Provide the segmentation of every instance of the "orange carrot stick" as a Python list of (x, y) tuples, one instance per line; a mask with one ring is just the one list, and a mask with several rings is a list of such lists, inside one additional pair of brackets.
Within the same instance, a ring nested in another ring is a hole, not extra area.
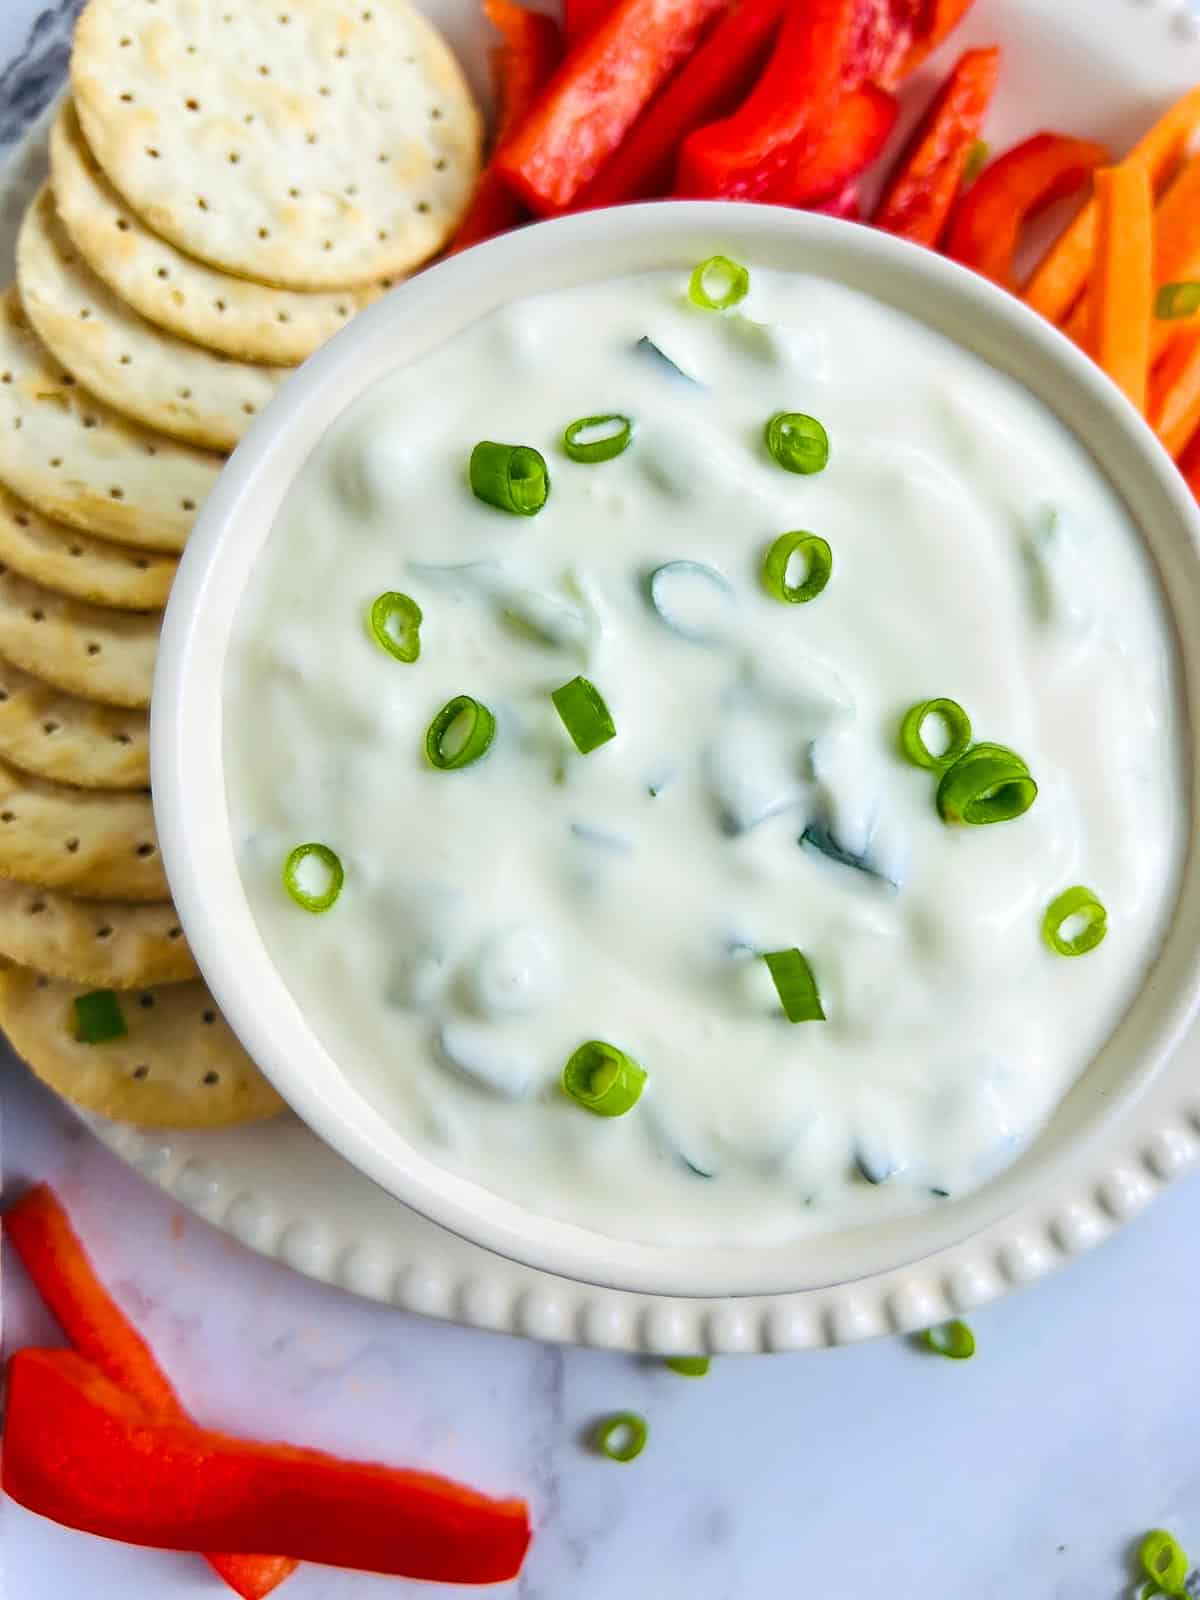
[(1095, 360), (1141, 412), (1145, 413), (1149, 360), (1153, 254), (1152, 235), (1153, 200), (1148, 171), (1138, 162), (1126, 162), (1116, 167), (1097, 169), (1094, 179), (1097, 208), (1096, 255), (1088, 294), (1089, 348)]
[[(1200, 156), (1195, 156), (1183, 169), (1158, 204), (1154, 218), (1155, 286), (1200, 278)], [(1152, 330), (1152, 354), (1155, 359), (1162, 355), (1180, 329), (1170, 321), (1157, 321)]]
[[(1094, 254), (1097, 219), (1095, 201), (1090, 201), (1045, 254), (1023, 292), (1026, 303), (1055, 323), (1062, 323), (1074, 307), (1086, 285)], [(1125, 159), (1145, 166), (1155, 193), (1160, 194), (1183, 158), (1189, 139), (1200, 126), (1200, 85), (1183, 96), (1143, 137)]]
[(1177, 335), (1153, 370), (1150, 381), (1147, 418), (1168, 451), (1177, 459), (1200, 426), (1200, 331), (1191, 330)]

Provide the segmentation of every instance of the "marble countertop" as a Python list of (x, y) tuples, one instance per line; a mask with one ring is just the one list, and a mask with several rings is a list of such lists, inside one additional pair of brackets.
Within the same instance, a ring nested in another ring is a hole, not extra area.
[[(0, 1061), (5, 1193), (46, 1178), (62, 1192), (105, 1279), (143, 1328), (196, 1415), (213, 1425), (451, 1473), (488, 1490), (528, 1495), (538, 1535), (523, 1579), (501, 1593), (534, 1600), (766, 1600), (766, 1596), (969, 1595), (975, 1600), (1103, 1600), (1129, 1593), (1131, 1542), (1148, 1527), (1164, 1524), (1200, 1548), (1200, 1372), (1195, 1353), (1200, 1287), (1188, 1268), (1200, 1230), (1200, 1183), (1183, 1183), (1107, 1245), (1058, 1276), (973, 1316), (980, 1352), (966, 1365), (936, 1359), (901, 1339), (824, 1353), (720, 1360), (704, 1382), (686, 1382), (647, 1360), (545, 1346), (447, 1326), (350, 1298), (261, 1260), (184, 1213), (125, 1169), (17, 1067)], [(223, 1593), (199, 1559), (136, 1550), (72, 1534), (4, 1503), (0, 1516), (0, 1589), (12, 1600), (198, 1599)], [(0, 0), (0, 147), (36, 113), (63, 75), (67, 21), (77, 1)], [(381, 1600), (451, 1593), (441, 1588), (305, 1568), (286, 1587), (293, 1600)], [(621, 1467), (588, 1454), (581, 1437), (600, 1414), (634, 1408), (649, 1417), (651, 1442), (639, 1462)], [(60, 1339), (14, 1262), (3, 1262), (5, 1346)]]

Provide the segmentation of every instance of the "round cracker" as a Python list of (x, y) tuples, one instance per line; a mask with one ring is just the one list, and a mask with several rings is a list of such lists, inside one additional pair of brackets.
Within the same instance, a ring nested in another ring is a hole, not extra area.
[(9, 572), (0, 574), (0, 655), (66, 692), (114, 706), (139, 709), (149, 707), (161, 619), (161, 613), (130, 613), (92, 606), (60, 595)]
[(277, 391), (286, 370), (236, 361), (167, 334), (129, 310), (87, 266), (55, 213), (51, 190), (45, 186), (25, 213), (17, 245), (17, 281), (22, 305), (32, 327), (47, 349), (78, 381), (123, 414), (173, 437), (213, 450), (232, 450)]
[(67, 694), (0, 658), (0, 759), (41, 778), (76, 787), (124, 791), (145, 790), (149, 785), (149, 720), (146, 712), (117, 709)]
[(0, 956), (58, 978), (89, 986), (128, 989), (154, 984), (166, 984), (195, 979), (199, 975), (171, 902), (135, 903), (113, 900), (84, 901), (50, 890), (0, 880)]
[(378, 285), (308, 293), (275, 288), (227, 275), (185, 254), (150, 230), (104, 177), (83, 138), (72, 102), (67, 98), (56, 117), (50, 136), (51, 178), (57, 212), (83, 258), (114, 293), (142, 317), (181, 338), (247, 362), (294, 366), (308, 358), (355, 314), (399, 280), (384, 278)]
[(158, 848), (149, 794), (74, 789), (37, 779), (0, 763), (0, 877), (49, 888), (57, 888), (86, 899), (166, 900), (170, 897)]
[(59, 593), (96, 605), (136, 611), (160, 610), (165, 606), (178, 564), (175, 558), (155, 552), (135, 550), (93, 537), (47, 519), (0, 484), (0, 572), (6, 568)]
[(71, 64), (72, 87), (84, 135), (106, 176), (152, 229), (188, 253), (235, 275), (296, 289), (336, 288), (410, 270), (436, 253), (453, 232), (470, 199), (479, 170), (481, 119), (459, 66), (434, 26), (403, 0), (282, 0), (280, 5), (213, 0), (90, 0), (77, 25)]
[(199, 981), (136, 990), (120, 998), (128, 1035), (98, 1045), (81, 1044), (75, 1036), (73, 1002), (86, 989), (15, 966), (0, 969), (0, 1022), (15, 1049), (44, 1083), (75, 1105), (106, 1116), (144, 1126), (212, 1128), (271, 1117), (285, 1109), (284, 1103), (246, 1054), (217, 1010), (205, 985)]
[(49, 517), (94, 534), (141, 548), (180, 552), (198, 508), (218, 477), (223, 457), (181, 443), (128, 420), (86, 390), (52, 358), (30, 330), (14, 288), (0, 298), (0, 479)]

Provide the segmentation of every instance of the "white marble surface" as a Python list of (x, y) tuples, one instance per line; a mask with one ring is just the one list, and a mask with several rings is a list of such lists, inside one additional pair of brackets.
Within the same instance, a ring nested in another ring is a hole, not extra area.
[[(1129, 1591), (1129, 1544), (1144, 1528), (1163, 1523), (1200, 1548), (1200, 1458), (1194, 1424), (1200, 1397), (1195, 1349), (1200, 1290), (1192, 1265), (1200, 1229), (1200, 1184), (1183, 1184), (1111, 1243), (1054, 1279), (974, 1316), (979, 1356), (963, 1366), (928, 1357), (902, 1340), (832, 1352), (717, 1362), (709, 1379), (693, 1384), (633, 1358), (549, 1348), (426, 1322), (324, 1289), (256, 1258), (185, 1214), (124, 1169), (23, 1074), (0, 1063), (5, 1192), (48, 1178), (62, 1191), (106, 1280), (145, 1330), (197, 1415), (216, 1425), (454, 1473), (484, 1488), (529, 1495), (538, 1533), (519, 1600), (762, 1600), (775, 1596), (968, 1595), (974, 1600), (1106, 1600)], [(198, 1559), (132, 1550), (67, 1532), (4, 1504), (0, 1549), (6, 1600), (198, 1600), (223, 1593)], [(50, 19), (31, 40), (40, 0), (0, 0), (0, 64), (27, 55), (23, 71), (0, 77), (0, 129), (42, 93), (29, 79), (53, 67), (62, 30)], [(645, 1412), (652, 1441), (641, 1461), (623, 1468), (588, 1455), (580, 1435), (599, 1414), (627, 1407)], [(284, 1590), (296, 1600), (368, 1600), (449, 1592), (309, 1567)], [(57, 1338), (16, 1264), (3, 1262), (7, 1348)]]

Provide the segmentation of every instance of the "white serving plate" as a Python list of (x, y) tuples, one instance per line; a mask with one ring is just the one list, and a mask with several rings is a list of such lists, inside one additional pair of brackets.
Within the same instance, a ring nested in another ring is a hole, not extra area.
[[(1079, 1152), (1051, 1192), (958, 1245), (912, 1266), (839, 1287), (789, 1295), (693, 1300), (623, 1293), (579, 1284), (514, 1264), (447, 1233), (387, 1197), (292, 1119), (218, 1134), (154, 1134), (90, 1119), (104, 1142), (191, 1208), (256, 1248), (320, 1279), (421, 1312), (539, 1337), (650, 1351), (792, 1349), (923, 1326), (1031, 1280), (1104, 1237), (1200, 1154), (1200, 1088), (1194, 1087), (1193, 1053), (1200, 1039), (1188, 1039), (1129, 1116), (1101, 1140)], [(988, 130), (999, 147), (1044, 125), (1106, 139), (1119, 151), (1147, 124), (1155, 110), (1200, 78), (1200, 32), (1187, 5), (1129, 0), (979, 0), (971, 19), (925, 77), (934, 76), (967, 43), (1001, 43), (1006, 53), (1005, 82)], [(45, 162), (37, 134), (0, 183), (0, 216), (5, 230)], [(428, 6), (478, 73), (484, 40), (470, 22), (471, 0), (432, 0)]]

